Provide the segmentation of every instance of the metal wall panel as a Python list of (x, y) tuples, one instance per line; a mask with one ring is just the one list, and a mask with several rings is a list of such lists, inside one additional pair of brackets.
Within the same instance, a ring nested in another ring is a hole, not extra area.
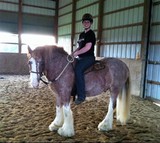
[(63, 16), (59, 17), (58, 24), (60, 26), (65, 24), (69, 24), (72, 23), (72, 13), (68, 13), (70, 14), (62, 15)]
[(71, 36), (69, 35), (67, 36), (59, 36), (58, 41), (59, 45), (63, 47), (65, 51), (67, 51), (70, 55), (71, 51)]
[(55, 16), (55, 9), (54, 11), (56, 3), (53, 1), (51, 1), (47, 0), (49, 1), (41, 0), (33, 0), (35, 1), (31, 0), (23, 0), (23, 12), (26, 13), (35, 14), (44, 15), (51, 16)]
[(23, 0), (22, 3), (22, 13), (19, 13), (19, 0), (6, 0), (4, 1), (0, 1), (0, 29), (1, 31), (5, 31), (13, 33), (18, 34), (18, 21), (20, 17), (21, 14), (22, 16), (22, 30), (21, 32), (27, 33), (31, 33), (48, 34), (53, 35), (54, 29), (54, 24), (55, 8), (56, 4), (55, 1), (45, 0), (33, 0), (35, 1), (29, 0)]
[(149, 98), (156, 99), (160, 100), (160, 17), (159, 12), (160, 14), (160, 0), (155, 0), (153, 1), (152, 10), (152, 18), (151, 16), (152, 21), (151, 22), (150, 39), (148, 51), (148, 55), (146, 77), (146, 78), (145, 97)]
[(35, 1), (29, 0), (24, 0), (23, 3), (22, 14), (23, 12), (22, 19), (23, 24), (22, 31), (24, 33), (31, 33), (46, 34), (53, 35), (54, 31), (54, 27), (55, 27), (54, 23), (55, 9), (55, 5), (56, 5), (54, 1), (44, 0), (33, 0)]
[(24, 4), (36, 6), (45, 7), (48, 9), (48, 8), (55, 9), (56, 5), (56, 3), (52, 1), (48, 0), (23, 0), (23, 2)]
[(71, 41), (72, 25), (72, 0), (66, 0), (68, 1), (60, 0), (59, 2), (58, 17), (58, 44), (61, 46), (69, 53), (71, 52)]
[(13, 12), (8, 12), (0, 11), (0, 31), (6, 32), (17, 33), (18, 31), (18, 25), (17, 27), (18, 24), (17, 18), (18, 20), (18, 14)]
[(67, 5), (72, 3), (72, 0), (58, 0), (59, 4), (59, 8), (64, 7), (68, 6)]
[(23, 12), (26, 13), (35, 14), (44, 15), (51, 16), (55, 16), (55, 11), (50, 9), (44, 9), (36, 7), (24, 6), (23, 7)]
[(17, 30), (18, 26), (17, 27), (18, 23), (18, 12), (17, 14), (18, 10), (18, 1), (16, 0), (9, 0), (6, 2), (13, 2), (11, 3), (7, 3), (0, 1), (0, 31), (4, 31), (13, 33), (17, 33), (18, 29)]
[(59, 35), (60, 36), (64, 36), (62, 35), (66, 36), (64, 35), (70, 35), (71, 33), (71, 24), (67, 25), (65, 25), (60, 27), (58, 31)]
[(2, 1), (8, 2), (19, 3), (19, 0), (4, 0)]
[(94, 3), (98, 1), (99, 0), (79, 0), (78, 2), (77, 0), (76, 7), (78, 9), (85, 6), (86, 8), (86, 5), (89, 5)]
[(65, 15), (66, 13), (70, 13), (72, 8), (72, 4), (68, 5), (67, 5), (61, 9), (60, 8), (58, 12), (59, 14), (60, 15)]
[(0, 10), (10, 11), (17, 12), (18, 10), (18, 2), (17, 4), (5, 3), (0, 3)]
[(140, 56), (141, 48), (142, 34), (143, 14), (143, 5), (144, 1), (142, 0), (134, 0), (136, 1), (130, 0), (123, 0), (119, 1), (115, 0), (105, 0), (104, 3), (104, 7), (103, 26), (101, 42), (101, 52), (100, 50), (101, 56), (102, 56), (122, 58), (128, 58), (135, 59), (138, 53)]

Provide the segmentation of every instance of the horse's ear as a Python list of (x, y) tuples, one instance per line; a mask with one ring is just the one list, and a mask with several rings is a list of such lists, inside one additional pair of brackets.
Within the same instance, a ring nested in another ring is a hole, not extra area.
[(32, 49), (28, 46), (28, 53), (31, 54), (32, 53)]

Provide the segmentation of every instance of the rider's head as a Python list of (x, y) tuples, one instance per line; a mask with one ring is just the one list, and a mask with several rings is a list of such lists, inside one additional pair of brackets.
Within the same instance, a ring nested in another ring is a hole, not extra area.
[(90, 21), (91, 25), (93, 22), (93, 18), (91, 14), (87, 13), (83, 15), (82, 18), (82, 23), (87, 20)]

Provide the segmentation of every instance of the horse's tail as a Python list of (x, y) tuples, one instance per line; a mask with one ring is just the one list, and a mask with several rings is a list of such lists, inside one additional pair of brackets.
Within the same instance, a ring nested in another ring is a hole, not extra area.
[(130, 100), (131, 96), (130, 91), (130, 81), (129, 76), (127, 80), (128, 81), (126, 81), (124, 86), (123, 86), (122, 90), (117, 99), (117, 104), (116, 108), (117, 120), (119, 120), (123, 126), (124, 125), (125, 125), (130, 116)]

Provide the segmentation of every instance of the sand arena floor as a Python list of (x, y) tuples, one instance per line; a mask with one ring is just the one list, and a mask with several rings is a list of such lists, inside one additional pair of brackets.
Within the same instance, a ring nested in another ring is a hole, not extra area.
[(127, 143), (131, 142), (136, 143), (160, 143), (160, 107), (154, 104), (150, 101), (142, 99), (138, 97), (132, 96), (131, 101), (131, 118), (126, 126), (122, 126), (116, 123), (115, 118), (114, 121), (113, 130), (106, 132), (102, 132), (98, 131), (97, 127), (99, 123), (103, 119), (107, 112), (109, 97), (109, 95), (102, 94), (93, 98), (87, 98), (86, 102), (78, 106), (71, 104), (74, 117), (75, 133), (77, 134), (73, 137), (67, 138), (59, 136), (56, 132), (50, 132), (48, 129), (49, 124), (51, 123), (55, 116), (55, 99), (54, 95), (47, 86), (41, 84), (40, 89), (32, 89), (29, 85), (29, 76), (7, 76), (1, 75), (0, 84), (0, 142), (64, 142), (68, 143), (77, 142), (123, 142)]

